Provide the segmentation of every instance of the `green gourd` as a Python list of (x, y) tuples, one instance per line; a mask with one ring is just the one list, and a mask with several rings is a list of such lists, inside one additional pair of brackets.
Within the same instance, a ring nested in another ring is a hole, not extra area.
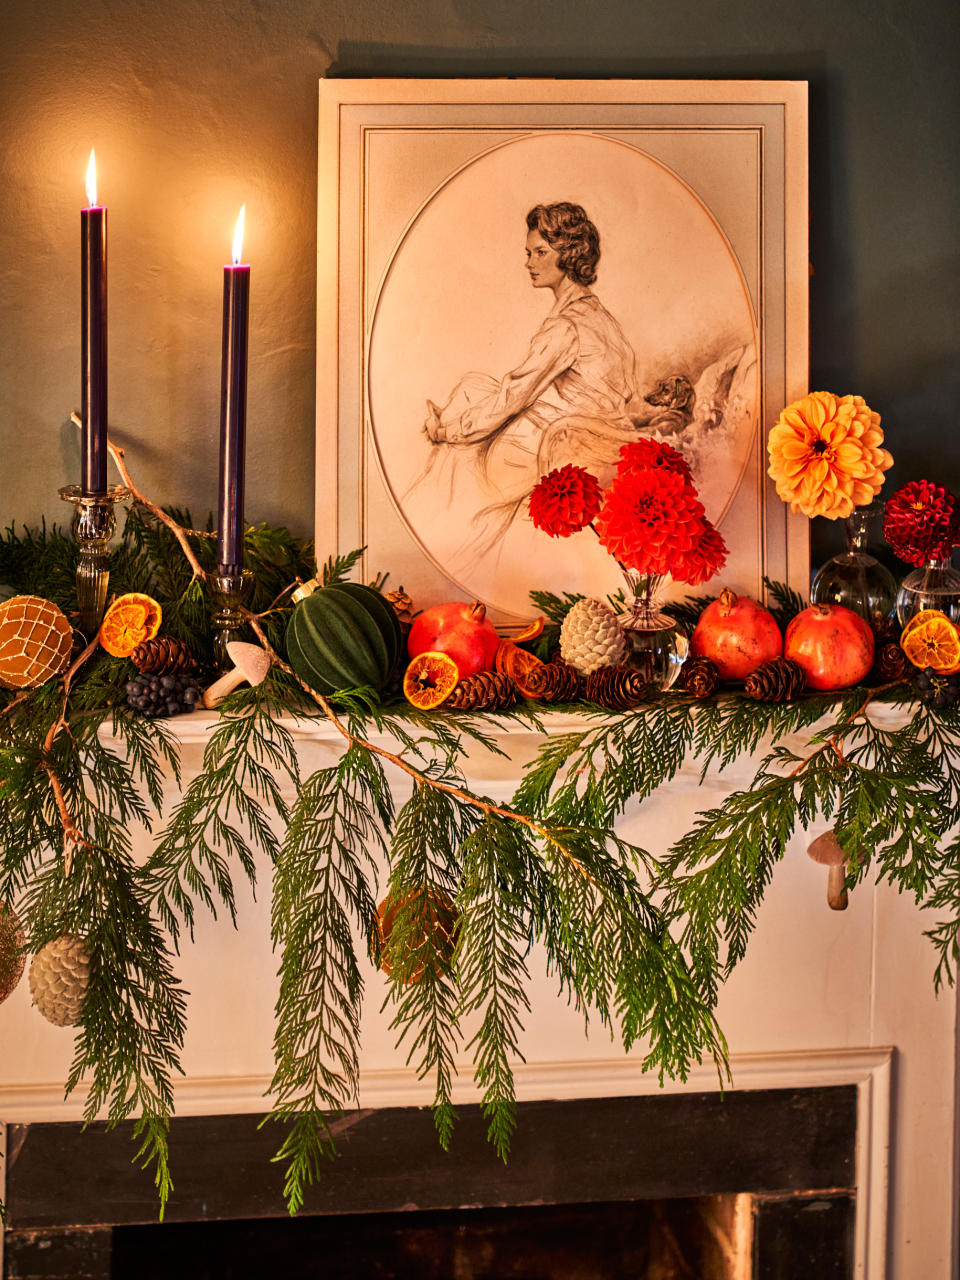
[(322, 695), (365, 685), (381, 690), (392, 674), (401, 650), (401, 629), (394, 610), (378, 591), (360, 584), (341, 583), (318, 589), (297, 604), (288, 624), (285, 637), (288, 660), (294, 671)]

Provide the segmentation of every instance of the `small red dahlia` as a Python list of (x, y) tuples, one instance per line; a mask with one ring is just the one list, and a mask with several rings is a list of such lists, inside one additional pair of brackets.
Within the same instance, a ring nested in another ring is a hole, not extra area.
[(709, 521), (705, 520), (705, 528), (700, 540), (689, 552), (678, 558), (671, 571), (671, 575), (676, 581), (690, 585), (698, 585), (707, 581), (718, 573), (725, 565), (728, 552), (725, 542), (718, 531)]
[(545, 474), (531, 493), (529, 501), (529, 513), (535, 527), (553, 537), (568, 537), (591, 523), (600, 508), (602, 495), (598, 480), (584, 468), (569, 464)]
[(692, 483), (692, 477), (689, 466), (680, 452), (666, 444), (647, 437), (640, 437), (621, 448), (617, 474), (622, 475), (635, 470), (650, 468), (657, 468), (679, 473), (688, 483)]
[(927, 480), (909, 482), (887, 500), (884, 508), (883, 535), (898, 557), (907, 563), (921, 567), (929, 560), (947, 558), (960, 535), (960, 509), (953, 494), (943, 486)]
[(645, 574), (672, 573), (675, 564), (699, 543), (705, 528), (704, 510), (693, 488), (679, 472), (658, 466), (619, 474), (607, 492), (595, 526), (602, 545), (624, 566)]

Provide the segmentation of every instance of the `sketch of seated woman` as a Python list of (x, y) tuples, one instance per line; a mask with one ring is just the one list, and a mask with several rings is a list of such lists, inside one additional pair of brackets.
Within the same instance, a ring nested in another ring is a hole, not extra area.
[(487, 554), (524, 510), (528, 495), (544, 473), (569, 462), (586, 467), (605, 485), (611, 481), (621, 447), (641, 434), (665, 437), (682, 449), (681, 438), (699, 415), (702, 424), (722, 420), (723, 404), (746, 349), (741, 347), (717, 367), (702, 371), (706, 400), (698, 404), (698, 390), (683, 374), (672, 374), (645, 397), (637, 390), (634, 352), (620, 325), (589, 287), (596, 281), (601, 246), (597, 229), (580, 205), (564, 202), (533, 207), (527, 216), (526, 267), (533, 287), (553, 291), (553, 307), (533, 337), (524, 360), (500, 379), (474, 371), (461, 378), (442, 407), (428, 400), (424, 430), (433, 447), (425, 470), (408, 493), (429, 479), (438, 499), (457, 505), (458, 471), (466, 465), (482, 497), (464, 548), (468, 556)]

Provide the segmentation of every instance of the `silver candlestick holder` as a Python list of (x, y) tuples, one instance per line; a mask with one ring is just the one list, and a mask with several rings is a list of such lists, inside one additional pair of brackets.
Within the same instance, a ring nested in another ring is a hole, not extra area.
[(114, 507), (117, 502), (129, 497), (129, 490), (123, 486), (109, 486), (104, 493), (85, 495), (79, 485), (60, 487), (59, 494), (62, 500), (74, 503), (72, 533), (81, 550), (76, 575), (79, 629), (91, 640), (99, 628), (105, 608), (109, 578), (109, 544), (115, 534), (117, 525)]
[(253, 576), (250, 571), (244, 570), (235, 574), (216, 572), (207, 575), (207, 586), (217, 608), (212, 617), (214, 658), (218, 671), (223, 671), (233, 665), (227, 653), (227, 644), (239, 638), (244, 623), (241, 607), (251, 587)]

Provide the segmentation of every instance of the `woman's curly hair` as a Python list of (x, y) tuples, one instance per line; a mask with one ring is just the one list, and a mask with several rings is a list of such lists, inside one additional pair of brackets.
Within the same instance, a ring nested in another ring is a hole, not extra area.
[(527, 229), (537, 231), (552, 248), (558, 251), (558, 267), (576, 283), (584, 286), (592, 284), (597, 278), (596, 268), (600, 255), (600, 244), (598, 231), (581, 206), (566, 201), (547, 205), (537, 205), (527, 214)]

